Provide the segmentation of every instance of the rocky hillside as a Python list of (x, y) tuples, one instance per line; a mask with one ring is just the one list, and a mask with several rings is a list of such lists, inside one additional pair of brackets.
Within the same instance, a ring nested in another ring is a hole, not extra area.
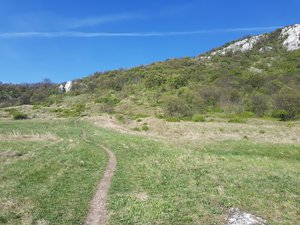
[(245, 52), (255, 49), (262, 53), (267, 51), (283, 49), (287, 51), (294, 51), (300, 49), (300, 24), (294, 24), (296, 25), (289, 26), (269, 34), (263, 34), (255, 36), (249, 37), (243, 39), (229, 44), (217, 50), (210, 52), (209, 55), (212, 56), (219, 54), (226, 55), (226, 53)]
[(271, 33), (248, 37), (228, 43), (221, 47), (195, 57), (189, 57), (177, 59), (170, 59), (163, 62), (158, 62), (145, 66), (141, 66), (126, 70), (119, 70), (104, 72), (97, 72), (91, 76), (72, 82), (72, 86), (68, 88), (68, 93), (63, 94), (65, 83), (58, 88), (56, 93), (51, 95), (46, 101), (49, 105), (64, 102), (65, 96), (89, 96), (82, 98), (81, 104), (86, 104), (100, 112), (131, 114), (141, 113), (146, 114), (155, 114), (161, 117), (191, 118), (201, 114), (216, 112), (222, 112), (228, 114), (254, 114), (258, 116), (273, 116), (288, 119), (298, 118), (300, 111), (300, 24), (296, 24), (275, 31)]

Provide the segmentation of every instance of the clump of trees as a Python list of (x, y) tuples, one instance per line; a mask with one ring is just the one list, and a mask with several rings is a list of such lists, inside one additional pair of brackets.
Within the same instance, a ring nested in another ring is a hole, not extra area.
[(5, 84), (0, 82), (0, 107), (7, 107), (11, 106), (20, 105), (33, 104), (31, 105), (39, 104), (43, 104), (50, 105), (54, 103), (54, 100), (49, 97), (52, 95), (58, 95), (58, 87), (56, 84), (52, 83), (50, 79), (45, 79), (39, 83), (27, 84)]
[(276, 109), (274, 114), (282, 120), (284, 120), (284, 121), (296, 118), (297, 115), (300, 114), (300, 91), (289, 88), (283, 88), (275, 97), (275, 107)]

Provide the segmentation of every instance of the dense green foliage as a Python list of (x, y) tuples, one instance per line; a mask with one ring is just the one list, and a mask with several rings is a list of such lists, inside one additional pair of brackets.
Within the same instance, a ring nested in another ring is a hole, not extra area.
[(58, 90), (57, 85), (53, 84), (49, 79), (44, 79), (42, 82), (33, 84), (4, 84), (0, 82), (0, 107), (5, 107), (17, 105), (34, 104), (39, 104), (50, 105), (55, 102), (52, 96), (50, 95), (54, 96), (58, 94)]

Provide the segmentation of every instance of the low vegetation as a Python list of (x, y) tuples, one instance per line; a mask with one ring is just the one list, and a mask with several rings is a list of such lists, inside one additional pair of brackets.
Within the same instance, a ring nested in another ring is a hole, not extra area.
[(110, 132), (98, 129), (97, 133), (108, 146), (115, 151), (118, 161), (118, 168), (114, 177), (109, 200), (110, 224), (150, 224), (154, 223), (167, 224), (225, 224), (229, 208), (236, 207), (251, 212), (267, 220), (269, 224), (297, 224), (297, 210), (299, 206), (297, 198), (300, 193), (298, 189), (300, 184), (299, 173), (300, 145), (256, 144), (248, 140), (215, 142), (200, 145), (195, 145), (184, 142), (175, 146), (170, 143), (165, 143), (149, 139)]
[[(100, 179), (106, 165), (107, 157), (99, 146), (99, 141), (93, 135), (93, 128), (81, 122), (75, 122), (72, 120), (60, 120), (56, 122), (20, 121), (1, 121), (0, 134), (0, 224), (83, 224), (86, 215), (89, 208), (89, 203), (94, 193), (96, 184)], [(84, 129), (87, 134), (88, 142), (83, 140), (82, 133)]]
[[(108, 209), (110, 216), (109, 224), (148, 224), (152, 223), (171, 224), (222, 224), (226, 219), (230, 208), (238, 208), (266, 219), (269, 224), (297, 224), (298, 197), (300, 148), (296, 133), (290, 137), (289, 132), (297, 133), (299, 129), (297, 123), (282, 124), (278, 122), (267, 122), (259, 127), (234, 121), (234, 123), (202, 122), (202, 116), (196, 116), (197, 123), (187, 122), (158, 124), (152, 118), (144, 118), (136, 121), (137, 127), (130, 131), (142, 136), (124, 133), (127, 122), (122, 116), (116, 122), (124, 126), (122, 133), (97, 127), (74, 119), (59, 119), (55, 122), (48, 120), (40, 121), (36, 119), (25, 121), (1, 120), (0, 132), (0, 143), (0, 178), (1, 182), (0, 195), (0, 222), (6, 224), (38, 223), (61, 224), (83, 224), (96, 184), (100, 179), (107, 162), (107, 155), (101, 150), (100, 145), (107, 146), (115, 152), (117, 159), (117, 168), (109, 194)], [(161, 136), (154, 136), (156, 131)], [(170, 136), (164, 133), (168, 131)]]

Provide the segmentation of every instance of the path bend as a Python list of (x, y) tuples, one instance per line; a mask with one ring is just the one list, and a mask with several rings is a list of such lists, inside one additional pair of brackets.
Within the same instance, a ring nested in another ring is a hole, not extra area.
[(113, 152), (107, 148), (103, 146), (101, 147), (106, 151), (109, 156), (109, 159), (108, 164), (103, 177), (98, 185), (97, 184), (96, 192), (93, 197), (88, 215), (85, 222), (86, 225), (105, 225), (107, 221), (108, 216), (107, 215), (106, 205), (107, 197), (111, 182), (111, 180), (113, 176), (116, 169), (116, 158)]

